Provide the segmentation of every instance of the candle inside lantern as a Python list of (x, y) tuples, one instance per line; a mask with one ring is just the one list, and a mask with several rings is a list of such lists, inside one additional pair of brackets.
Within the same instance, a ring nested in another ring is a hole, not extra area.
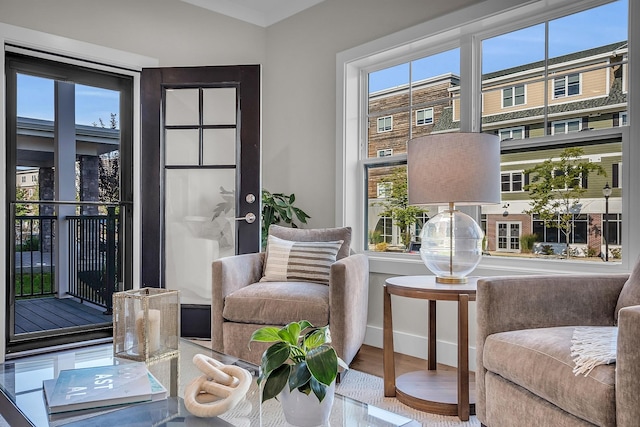
[(145, 321), (146, 319), (148, 335), (146, 340), (149, 354), (152, 354), (156, 352), (160, 349), (160, 310), (154, 309), (148, 309), (148, 316), (145, 320), (144, 310), (141, 310), (136, 313), (136, 329), (138, 341), (138, 353), (141, 354), (144, 352), (145, 333)]

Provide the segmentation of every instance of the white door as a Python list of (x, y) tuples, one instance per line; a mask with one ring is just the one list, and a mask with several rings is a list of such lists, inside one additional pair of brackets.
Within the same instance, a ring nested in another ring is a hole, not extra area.
[(521, 229), (521, 222), (497, 222), (497, 251), (504, 252), (520, 252), (520, 241), (519, 241)]

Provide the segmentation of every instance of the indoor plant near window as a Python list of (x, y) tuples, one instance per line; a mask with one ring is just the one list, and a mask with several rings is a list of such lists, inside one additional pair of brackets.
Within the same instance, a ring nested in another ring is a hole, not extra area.
[(329, 326), (316, 328), (309, 321), (303, 320), (298, 322), (293, 322), (279, 329), (275, 327), (264, 327), (257, 330), (252, 334), (250, 341), (274, 343), (263, 353), (258, 383), (262, 385), (262, 402), (276, 397), (281, 401), (286, 420), (291, 424), (301, 426), (315, 426), (327, 423), (333, 401), (336, 379), (339, 366), (348, 367), (337, 355), (331, 344)]
[(269, 226), (273, 224), (279, 224), (284, 223), (294, 228), (298, 227), (295, 221), (296, 217), (300, 223), (305, 224), (310, 217), (306, 212), (294, 205), (296, 199), (294, 194), (287, 195), (283, 193), (272, 193), (265, 189), (262, 189), (262, 227), (261, 231), (262, 247), (266, 247)]

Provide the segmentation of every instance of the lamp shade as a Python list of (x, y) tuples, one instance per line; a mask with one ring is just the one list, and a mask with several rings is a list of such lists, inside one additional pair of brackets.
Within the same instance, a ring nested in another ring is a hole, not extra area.
[(408, 196), (410, 205), (436, 205), (454, 203), (458, 205), (475, 205), (500, 202), (500, 145), (498, 136), (482, 133), (467, 133), (461, 132), (423, 136), (412, 139), (408, 142)]

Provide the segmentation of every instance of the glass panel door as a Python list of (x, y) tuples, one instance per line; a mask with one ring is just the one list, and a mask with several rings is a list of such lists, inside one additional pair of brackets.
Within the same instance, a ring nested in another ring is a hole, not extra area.
[(164, 153), (165, 175), (165, 276), (167, 289), (180, 290), (182, 305), (211, 305), (211, 262), (216, 259), (236, 254), (235, 242), (236, 151), (238, 138), (236, 122), (237, 106), (237, 92), (235, 87), (165, 88)]

